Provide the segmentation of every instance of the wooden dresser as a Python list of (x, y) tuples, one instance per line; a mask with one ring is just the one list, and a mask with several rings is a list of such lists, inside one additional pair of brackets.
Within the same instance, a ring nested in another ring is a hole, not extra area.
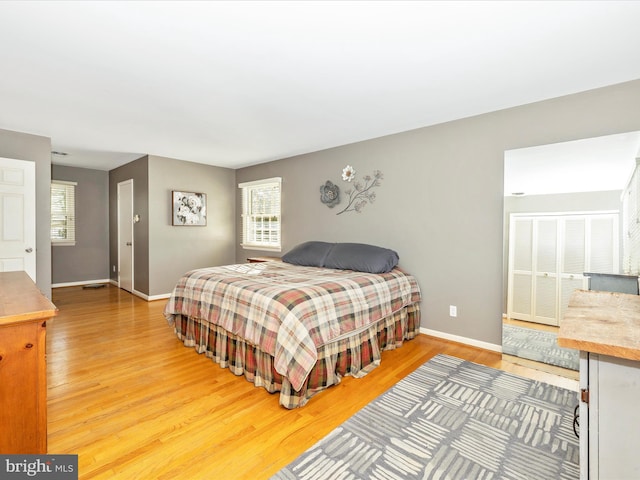
[(46, 322), (56, 314), (56, 308), (37, 288), (29, 276), (24, 272), (0, 272), (0, 454), (47, 454), (47, 397), (46, 366)]

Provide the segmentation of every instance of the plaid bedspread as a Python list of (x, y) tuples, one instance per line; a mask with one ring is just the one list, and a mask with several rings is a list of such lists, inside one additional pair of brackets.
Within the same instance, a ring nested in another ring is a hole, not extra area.
[(296, 391), (300, 389), (317, 360), (317, 348), (340, 338), (360, 331), (375, 322), (421, 299), (420, 289), (414, 277), (397, 268), (386, 274), (370, 274), (352, 271), (296, 266), (281, 262), (265, 262), (223, 266), (199, 269), (188, 272), (179, 280), (164, 310), (165, 317), (173, 325), (173, 315), (181, 314), (217, 325), (249, 342), (274, 357), (274, 367), (278, 373), (287, 377)]

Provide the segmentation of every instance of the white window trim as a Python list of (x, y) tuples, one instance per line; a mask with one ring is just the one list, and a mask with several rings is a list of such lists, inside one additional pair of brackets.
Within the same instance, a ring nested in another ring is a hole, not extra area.
[[(282, 177), (273, 177), (271, 178), (241, 183), (237, 185), (242, 191), (242, 211), (241, 215), (242, 221), (242, 239), (240, 244), (244, 250), (256, 250), (277, 252), (281, 252), (282, 228), (281, 206), (282, 186)], [(248, 226), (248, 222), (249, 218), (246, 210), (248, 206), (246, 196), (248, 189), (255, 187), (270, 184), (278, 184), (280, 195), (280, 200), (278, 204), (278, 211), (276, 214), (278, 218), (278, 238), (277, 245), (261, 243), (257, 243), (246, 241)]]
[(76, 246), (76, 216), (75, 212), (77, 203), (75, 199), (76, 195), (75, 187), (77, 186), (77, 182), (70, 181), (56, 180), (51, 180), (51, 185), (59, 185), (74, 186), (74, 203), (73, 207), (74, 211), (72, 216), (73, 222), (73, 240), (63, 239), (57, 240), (50, 237), (52, 247), (53, 246)]

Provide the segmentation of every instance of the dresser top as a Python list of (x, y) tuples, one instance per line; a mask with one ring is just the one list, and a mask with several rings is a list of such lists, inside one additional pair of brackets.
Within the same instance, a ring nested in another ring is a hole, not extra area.
[(611, 292), (576, 290), (570, 299), (568, 308), (561, 321), (558, 337), (558, 346), (634, 360), (640, 360), (640, 295), (635, 295)]
[(18, 272), (0, 272), (0, 326), (10, 324), (27, 321), (31, 321), (44, 318), (49, 318), (55, 315), (57, 311), (55, 305), (42, 294), (28, 275), (24, 271)]

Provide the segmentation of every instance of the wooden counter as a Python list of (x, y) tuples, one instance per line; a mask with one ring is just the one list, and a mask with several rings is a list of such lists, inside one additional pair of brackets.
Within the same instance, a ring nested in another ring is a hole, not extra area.
[(569, 306), (566, 313), (561, 321), (558, 337), (558, 346), (632, 360), (640, 360), (640, 295), (594, 291), (576, 290), (569, 301)]
[(57, 309), (37, 288), (29, 276), (24, 272), (0, 272), (0, 454), (47, 454), (46, 353), (46, 321), (56, 314)]

